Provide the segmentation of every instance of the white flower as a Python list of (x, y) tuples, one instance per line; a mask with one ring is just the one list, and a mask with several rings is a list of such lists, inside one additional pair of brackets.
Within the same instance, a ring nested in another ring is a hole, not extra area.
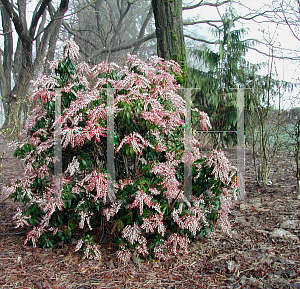
[(93, 245), (87, 244), (86, 243), (86, 247), (84, 253), (84, 257), (88, 259), (90, 259), (101, 260), (102, 256), (102, 254), (98, 245), (94, 244)]
[(53, 144), (53, 140), (49, 139), (39, 144), (36, 148), (36, 153), (39, 154), (42, 152), (46, 151), (51, 147), (52, 147), (54, 143)]
[(14, 221), (16, 225), (17, 226), (14, 228), (22, 227), (23, 229), (24, 225), (29, 226), (29, 223), (27, 221), (30, 217), (31, 216), (23, 215), (21, 210), (18, 206), (17, 211), (17, 212), (13, 217)]
[(58, 67), (59, 61), (58, 60), (54, 60), (52, 61), (48, 61), (49, 67), (49, 69), (57, 69)]
[(201, 226), (196, 216), (194, 216), (188, 215), (190, 216), (186, 216), (185, 221), (181, 224), (181, 228), (186, 229), (187, 229), (191, 232), (192, 232), (195, 237), (196, 235), (198, 233), (196, 232), (201, 230)]
[(122, 234), (122, 238), (126, 238), (129, 243), (133, 245), (134, 242), (139, 240), (140, 234), (140, 229), (139, 227), (135, 222), (133, 226), (129, 225), (128, 225), (123, 229)]
[(37, 173), (37, 177), (42, 179), (48, 176), (49, 176), (49, 169), (45, 164), (43, 165), (39, 168), (38, 167)]
[(107, 178), (107, 174), (96, 172), (98, 171), (94, 170), (88, 180), (88, 184), (86, 187), (87, 192), (91, 192), (94, 189), (96, 189), (96, 195), (93, 201), (94, 202), (98, 199), (104, 198), (103, 199), (104, 204), (106, 201), (106, 197), (108, 189)]
[(164, 243), (159, 245), (154, 248), (154, 254), (156, 259), (163, 261), (167, 261), (171, 259), (171, 256), (168, 243), (167, 241), (164, 241)]
[(120, 144), (116, 150), (116, 154), (118, 152), (125, 143), (129, 143), (132, 147), (135, 153), (138, 154), (138, 153), (142, 154), (141, 148), (142, 149), (143, 149), (147, 146), (149, 146), (154, 149), (154, 147), (138, 133), (136, 132), (132, 132), (134, 133), (130, 133), (128, 136), (124, 137)]
[(179, 236), (175, 233), (174, 233), (169, 237), (168, 242), (168, 244), (173, 247), (172, 248), (171, 250), (174, 255), (178, 254), (177, 253), (177, 245), (184, 250), (185, 250), (186, 253), (188, 253), (188, 244), (190, 243), (190, 239), (188, 237), (184, 236)]
[(105, 215), (108, 222), (112, 216), (113, 217), (119, 210), (121, 206), (121, 203), (115, 202), (114, 201), (111, 205), (111, 207), (104, 210), (103, 209), (103, 213), (104, 217)]
[(200, 118), (200, 123), (202, 127), (203, 130), (205, 131), (209, 130), (207, 129), (212, 127), (210, 122), (208, 114), (202, 111), (199, 112)]
[(54, 89), (54, 88), (59, 86), (59, 85), (55, 79), (50, 76), (46, 75), (42, 75), (41, 77), (37, 78), (37, 80), (33, 82), (33, 86), (36, 87), (40, 87), (48, 89)]
[(79, 228), (82, 229), (84, 228), (84, 223), (86, 222), (90, 230), (92, 230), (90, 223), (90, 217), (86, 212), (82, 211), (80, 211), (79, 214), (81, 217), (80, 223), (79, 224)]
[(74, 156), (71, 163), (68, 166), (66, 171), (64, 172), (66, 173), (70, 173), (71, 177), (72, 176), (77, 172), (79, 171), (79, 163), (78, 159)]
[(116, 255), (118, 260), (124, 264), (128, 263), (132, 256), (132, 252), (128, 249), (123, 249), (118, 251), (117, 250)]
[(220, 179), (225, 185), (230, 185), (234, 186), (232, 180), (233, 175), (235, 170), (236, 170), (234, 166), (232, 166), (231, 162), (227, 159), (223, 151), (213, 150), (209, 155), (206, 160), (207, 164), (209, 167), (213, 167), (213, 172), (212, 172), (214, 175), (216, 180)]
[(141, 216), (143, 213), (143, 205), (145, 204), (149, 207), (151, 207), (158, 211), (160, 214), (160, 208), (159, 204), (154, 203), (151, 199), (152, 199), (152, 197), (148, 195), (142, 190), (137, 192), (134, 202), (130, 205), (130, 209), (132, 209), (134, 207), (139, 207), (139, 211)]
[(155, 228), (157, 228), (158, 233), (164, 236), (166, 229), (163, 222), (163, 215), (162, 213), (158, 214), (156, 213), (150, 218), (141, 218), (143, 219), (143, 223), (141, 226), (141, 228), (146, 230), (147, 234), (148, 232), (152, 232), (153, 233)]
[(88, 63), (84, 62), (82, 62), (78, 64), (77, 67), (77, 72), (80, 73), (86, 72), (88, 74), (92, 76), (93, 74), (91, 67)]
[(63, 45), (64, 49), (64, 57), (70, 56), (68, 57), (71, 59), (76, 59), (80, 57), (79, 48), (79, 47), (74, 40), (70, 39), (64, 41)]
[(29, 232), (27, 234), (26, 240), (24, 241), (24, 245), (26, 245), (29, 240), (31, 240), (33, 244), (33, 248), (36, 248), (36, 242), (40, 237), (42, 234), (44, 230), (45, 229), (41, 226), (39, 227), (35, 227)]
[(75, 252), (79, 250), (81, 249), (79, 248), (81, 248), (83, 243), (83, 239), (79, 239), (75, 248), (74, 251)]

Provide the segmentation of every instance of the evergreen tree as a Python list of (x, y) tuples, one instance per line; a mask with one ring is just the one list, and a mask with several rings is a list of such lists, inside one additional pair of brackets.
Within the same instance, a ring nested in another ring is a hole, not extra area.
[[(202, 69), (191, 67), (188, 72), (189, 76), (189, 86), (198, 88), (193, 95), (195, 105), (208, 113), (211, 119), (213, 130), (218, 132), (225, 131), (236, 131), (236, 91), (239, 87), (244, 86), (247, 78), (245, 70), (248, 65), (244, 58), (249, 46), (255, 43), (242, 39), (247, 32), (244, 28), (234, 30), (235, 24), (234, 22), (236, 18), (231, 11), (226, 13), (222, 19), (222, 26), (213, 32), (218, 39), (216, 43), (220, 46), (217, 52), (207, 45), (191, 50), (191, 56), (196, 63), (201, 65)], [(226, 133), (223, 139), (227, 144), (235, 144), (236, 140), (236, 135), (231, 133)], [(220, 138), (220, 132), (214, 136), (219, 140)]]

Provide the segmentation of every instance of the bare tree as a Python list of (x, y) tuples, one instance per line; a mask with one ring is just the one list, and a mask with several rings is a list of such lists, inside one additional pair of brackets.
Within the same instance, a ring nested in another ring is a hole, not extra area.
[[(51, 52), (47, 56), (47, 51), (54, 49), (62, 20), (69, 6), (69, 0), (61, 0), (57, 8), (50, 9), (51, 0), (46, 0), (38, 1), (33, 11), (30, 23), (27, 23), (29, 13), (28, 8), (29, 1), (23, 0), (19, 0), (16, 5), (12, 2), (8, 0), (1, 0), (0, 4), (2, 23), (4, 48), (1, 52), (0, 75), (1, 92), (5, 113), (5, 122), (3, 128), (8, 128), (12, 129), (21, 124), (19, 122), (22, 114), (24, 114), (24, 120), (27, 112), (26, 100), (30, 85), (30, 80), (36, 76), (44, 61), (46, 56), (51, 57)], [(14, 49), (13, 40), (17, 39), (16, 49)], [(13, 26), (16, 33), (13, 32)]]
[(268, 69), (269, 73), (265, 76), (261, 76), (257, 74), (257, 70), (254, 69), (252, 73), (252, 77), (248, 84), (249, 88), (247, 92), (247, 97), (251, 100), (252, 108), (247, 107), (246, 121), (247, 135), (246, 140), (250, 143), (252, 150), (252, 154), (256, 176), (256, 181), (259, 186), (264, 186), (271, 182), (269, 177), (278, 152), (282, 147), (285, 141), (282, 137), (282, 133), (281, 132), (283, 123), (282, 106), (283, 97), (286, 92), (292, 92), (293, 86), (291, 83), (279, 80), (277, 75), (273, 72), (274, 68), (274, 62), (272, 58), (269, 61)]
[(63, 22), (64, 34), (67, 38), (71, 35), (75, 36), (76, 41), (80, 47), (85, 59), (90, 61), (90, 63), (97, 63), (103, 60), (111, 61), (122, 62), (128, 52), (135, 54), (139, 52), (140, 56), (147, 51), (143, 45), (149, 40), (153, 42), (155, 39), (153, 15), (150, 1), (103, 0), (97, 0), (90, 3), (87, 1), (75, 2), (71, 9), (74, 14), (72, 18)]

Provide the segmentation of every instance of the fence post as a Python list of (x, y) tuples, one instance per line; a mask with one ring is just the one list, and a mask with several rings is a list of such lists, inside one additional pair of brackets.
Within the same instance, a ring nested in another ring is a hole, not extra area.
[(111, 202), (115, 200), (114, 188), (115, 178), (115, 173), (114, 152), (114, 91), (112, 88), (108, 88), (110, 89), (107, 89), (107, 174), (108, 188), (107, 186), (108, 201), (112, 201)]
[(54, 190), (55, 194), (58, 199), (61, 199), (62, 187), (62, 156), (61, 135), (61, 90), (56, 88), (55, 93), (55, 120), (54, 141)]
[(244, 89), (242, 88), (237, 91), (237, 199), (240, 200), (244, 200), (246, 195), (245, 188), (245, 183), (244, 179), (245, 171), (245, 153), (244, 144), (245, 140), (244, 127), (244, 120), (245, 122), (244, 113)]
[(185, 132), (184, 138), (185, 148), (185, 153), (187, 158), (187, 162), (184, 163), (184, 193), (187, 198), (191, 197), (192, 191), (192, 164), (191, 160), (192, 152), (191, 141), (192, 137), (191, 122), (191, 88), (188, 88), (184, 89), (184, 97), (186, 102), (185, 105), (187, 116), (186, 114), (185, 123), (185, 128), (184, 132)]

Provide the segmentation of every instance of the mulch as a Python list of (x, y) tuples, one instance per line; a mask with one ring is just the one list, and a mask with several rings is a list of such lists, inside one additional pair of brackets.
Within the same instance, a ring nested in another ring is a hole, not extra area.
[[(169, 262), (138, 261), (123, 265), (117, 262), (113, 249), (114, 245), (108, 242), (102, 244), (103, 257), (101, 261), (83, 260), (81, 254), (72, 252), (74, 245), (62, 245), (54, 249), (31, 248), (23, 245), (26, 233), (25, 229), (15, 229), (12, 220), (17, 205), (10, 200), (0, 203), (0, 288), (72, 288), (77, 289), (112, 288), (227, 288), (235, 289), (242, 288), (300, 288), (300, 226), (295, 225), (283, 228), (293, 234), (293, 239), (288, 236), (276, 237), (271, 233), (286, 223), (296, 224), (300, 223), (300, 200), (296, 199), (295, 188), (296, 181), (293, 175), (293, 164), (291, 159), (286, 153), (281, 153), (276, 160), (271, 176), (272, 185), (261, 188), (257, 187), (251, 163), (251, 155), (246, 153), (246, 175), (245, 179), (247, 196), (246, 200), (237, 202), (233, 206), (231, 217), (232, 225), (232, 238), (217, 230), (209, 237), (191, 244), (189, 255), (180, 254)], [(2, 183), (7, 184), (11, 178), (18, 176), (22, 173), (23, 163), (14, 158), (12, 152), (6, 145), (5, 140), (0, 140), (0, 154), (5, 148), (6, 152), (2, 160), (3, 170)], [(228, 150), (226, 154), (234, 158), (234, 150)]]

